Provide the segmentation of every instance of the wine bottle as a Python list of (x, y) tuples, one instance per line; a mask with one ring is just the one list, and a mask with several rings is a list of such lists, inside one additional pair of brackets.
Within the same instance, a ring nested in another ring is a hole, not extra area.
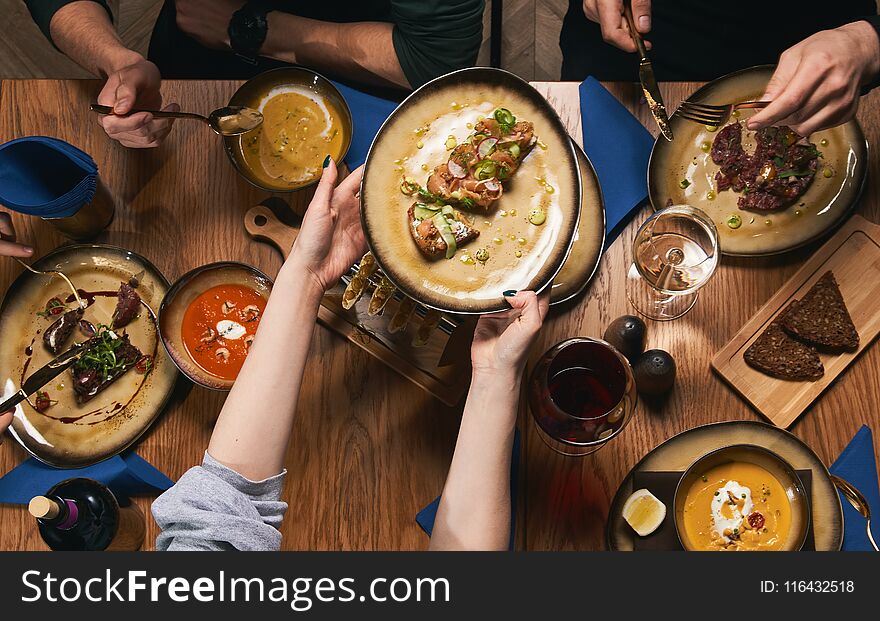
[(53, 550), (63, 551), (136, 550), (140, 548), (144, 539), (145, 529), (144, 516), (137, 506), (126, 500), (121, 503), (107, 487), (96, 481), (85, 478), (73, 478), (61, 482), (54, 486), (43, 496), (34, 497), (29, 504), (28, 510), (37, 520), (40, 533), (46, 544)]

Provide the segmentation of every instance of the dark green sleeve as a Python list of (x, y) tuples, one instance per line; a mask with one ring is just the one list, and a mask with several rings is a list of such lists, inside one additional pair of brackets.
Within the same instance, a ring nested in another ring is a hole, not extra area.
[[(50, 26), (52, 18), (57, 11), (64, 6), (75, 0), (24, 0), (34, 20), (46, 37), (51, 41)], [(104, 7), (112, 21), (113, 17), (112, 13), (105, 0), (91, 0)]]
[(393, 0), (391, 18), (394, 24), (393, 35), (394, 48), (404, 73), (414, 89), (435, 77), (456, 69), (471, 66), (475, 63), (482, 39), (483, 0)]

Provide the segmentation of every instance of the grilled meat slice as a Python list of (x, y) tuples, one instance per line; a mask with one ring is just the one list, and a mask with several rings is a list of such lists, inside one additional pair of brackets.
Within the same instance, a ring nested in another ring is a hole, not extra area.
[(141, 299), (138, 293), (128, 283), (122, 283), (119, 290), (117, 300), (117, 305), (112, 317), (112, 328), (118, 329), (126, 326), (136, 317), (140, 310), (141, 304)]
[(60, 354), (65, 344), (82, 318), (84, 313), (84, 309), (78, 308), (66, 312), (46, 329), (43, 335), (43, 341), (46, 347), (52, 354), (56, 355)]

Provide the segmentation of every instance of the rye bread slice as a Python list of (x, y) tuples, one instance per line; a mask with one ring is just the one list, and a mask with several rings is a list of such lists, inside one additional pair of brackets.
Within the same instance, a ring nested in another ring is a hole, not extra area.
[(763, 332), (744, 353), (744, 360), (748, 365), (765, 374), (785, 380), (802, 381), (814, 381), (824, 376), (824, 367), (815, 349), (792, 338), (782, 327), (782, 321), (799, 305), (795, 299)]
[(859, 335), (853, 323), (840, 290), (832, 272), (828, 271), (820, 278), (791, 312), (787, 312), (781, 322), (784, 329), (792, 336), (814, 346), (831, 350), (856, 350), (859, 345)]

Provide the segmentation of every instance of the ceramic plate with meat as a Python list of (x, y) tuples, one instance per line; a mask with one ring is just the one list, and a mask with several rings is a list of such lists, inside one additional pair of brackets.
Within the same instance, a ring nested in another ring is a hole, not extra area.
[(67, 285), (60, 279), (23, 272), (10, 287), (0, 309), (0, 330), (5, 336), (0, 343), (0, 367), (4, 398), (15, 392), (26, 377), (77, 342), (89, 342), (89, 350), (70, 368), (17, 408), (11, 430), (23, 447), (43, 462), (62, 467), (76, 467), (98, 462), (128, 447), (152, 424), (170, 395), (177, 373), (159, 342), (155, 313), (169, 286), (162, 275), (142, 257), (116, 247), (96, 245), (62, 247), (33, 263), (36, 269), (58, 269), (67, 275), (77, 288), (85, 308), (80, 307)]
[[(675, 113), (670, 121), (677, 140), (656, 142), (651, 157), (648, 176), (650, 200), (656, 210), (670, 203), (694, 205), (709, 214), (717, 226), (722, 252), (729, 255), (758, 255), (780, 253), (803, 245), (834, 229), (854, 205), (864, 185), (867, 171), (867, 145), (859, 124), (855, 121), (802, 138), (786, 126), (769, 127), (756, 132), (746, 129), (746, 121), (753, 111), (738, 112), (722, 127), (708, 127), (685, 120)], [(711, 82), (694, 93), (688, 100), (708, 104), (723, 104), (760, 99), (774, 67), (764, 66), (736, 72)]]
[(455, 313), (483, 313), (508, 308), (502, 294), (505, 290), (542, 289), (550, 284), (568, 254), (579, 221), (581, 188), (578, 167), (572, 144), (555, 111), (535, 89), (512, 74), (497, 69), (479, 68), (456, 71), (426, 84), (403, 102), (382, 127), (370, 151), (361, 191), (362, 219), (369, 246), (388, 280), (408, 296), (434, 309)]

